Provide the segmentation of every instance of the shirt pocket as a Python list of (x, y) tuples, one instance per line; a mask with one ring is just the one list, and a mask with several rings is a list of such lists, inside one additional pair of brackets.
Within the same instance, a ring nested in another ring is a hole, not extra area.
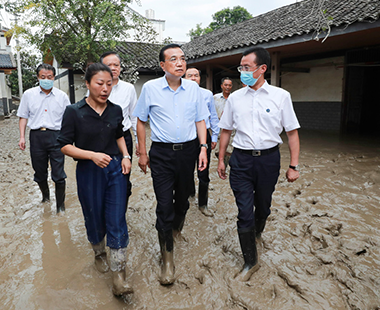
[(196, 115), (196, 103), (194, 102), (189, 102), (191, 103), (187, 103), (185, 109), (185, 119), (189, 120), (190, 121), (195, 121)]
[(261, 121), (264, 126), (267, 126), (272, 128), (276, 128), (277, 130), (281, 128), (281, 115), (279, 110), (275, 109), (266, 108), (264, 109), (263, 109), (259, 112)]

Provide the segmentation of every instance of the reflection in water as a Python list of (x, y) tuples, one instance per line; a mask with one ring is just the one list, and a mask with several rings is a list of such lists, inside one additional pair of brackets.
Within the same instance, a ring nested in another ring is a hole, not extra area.
[(49, 204), (41, 204), (38, 186), (33, 183), (29, 154), (17, 150), (17, 118), (0, 122), (0, 190), (7, 194), (0, 197), (0, 246), (0, 303), (4, 309), (242, 309), (374, 309), (380, 308), (380, 235), (379, 231), (380, 181), (380, 144), (377, 140), (301, 131), (301, 178), (291, 185), (285, 181), (285, 169), (290, 161), (286, 144), (281, 147), (282, 165), (281, 175), (273, 199), (272, 211), (258, 248), (262, 266), (247, 284), (236, 282), (233, 277), (243, 263), (236, 230), (237, 209), (228, 182), (218, 179), (216, 171), (217, 161), (213, 158), (211, 167), (210, 208), (214, 214), (213, 218), (204, 217), (198, 210), (196, 198), (190, 199), (190, 208), (183, 231), (184, 240), (176, 242), (174, 251), (177, 279), (174, 285), (165, 288), (159, 284), (160, 257), (157, 233), (154, 227), (156, 203), (149, 174), (145, 176), (138, 170), (136, 157), (133, 163), (132, 181), (134, 185), (127, 216), (130, 233), (127, 268), (136, 293), (126, 299), (113, 297), (111, 274), (100, 274), (93, 266), (93, 253), (86, 237), (82, 212), (76, 195), (75, 162), (70, 159), (66, 160), (67, 184), (66, 216), (56, 216), (53, 208), (54, 200)]

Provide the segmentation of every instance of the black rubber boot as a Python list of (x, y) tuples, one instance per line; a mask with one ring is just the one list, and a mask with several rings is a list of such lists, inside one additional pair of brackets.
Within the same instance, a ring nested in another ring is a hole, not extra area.
[(213, 213), (208, 210), (208, 193), (209, 183), (207, 183), (199, 182), (198, 200), (199, 210), (206, 216), (212, 217), (213, 215)]
[(261, 235), (265, 227), (266, 223), (266, 219), (255, 219), (255, 224), (256, 238), (261, 238)]
[(40, 189), (42, 193), (42, 201), (40, 202), (46, 202), (50, 201), (50, 193), (49, 189), (48, 182), (47, 180), (43, 181), (38, 183)]
[(55, 192), (56, 200), (57, 214), (61, 212), (61, 211), (65, 211), (65, 193), (66, 183), (65, 181), (60, 183), (55, 183)]
[(158, 234), (161, 252), (162, 258), (161, 276), (160, 276), (159, 280), (162, 285), (169, 285), (174, 283), (175, 279), (174, 275), (175, 271), (174, 263), (173, 238), (172, 231), (165, 231), (163, 232), (159, 232)]
[(239, 232), (239, 239), (244, 259), (244, 265), (242, 270), (234, 277), (240, 281), (248, 281), (253, 273), (257, 271), (260, 266), (258, 262), (258, 256), (256, 244), (256, 236), (254, 228), (247, 231)]

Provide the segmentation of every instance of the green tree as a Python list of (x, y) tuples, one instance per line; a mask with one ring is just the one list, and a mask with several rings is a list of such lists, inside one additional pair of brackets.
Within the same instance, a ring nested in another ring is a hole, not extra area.
[[(36, 70), (37, 66), (41, 63), (41, 59), (37, 55), (33, 55), (23, 52), (20, 53), (21, 66), (23, 87), (23, 91), (38, 85), (38, 81), (35, 70)], [(11, 88), (12, 95), (19, 96), (18, 79), (18, 70), (14, 70), (8, 77), (8, 83)], [(14, 54), (15, 59), (17, 62), (17, 54)]]
[(156, 33), (147, 19), (143, 18), (127, 6), (134, 0), (90, 0), (6, 0), (6, 6), (11, 13), (19, 14), (22, 23), (10, 30), (24, 38), (27, 44), (35, 46), (46, 55), (54, 55), (59, 63), (68, 62), (83, 68), (88, 64), (98, 60), (100, 54), (106, 50), (114, 49), (118, 42), (126, 40), (132, 36), (137, 40), (148, 42), (155, 42)]
[(206, 34), (213, 31), (210, 27), (203, 28), (201, 27), (202, 23), (198, 23), (200, 24), (196, 24), (196, 28), (194, 29), (190, 29), (189, 33), (186, 35), (190, 36), (191, 40), (196, 37)]
[(236, 6), (231, 9), (229, 7), (219, 11), (212, 15), (213, 20), (208, 27), (204, 28), (201, 27), (201, 24), (197, 24), (195, 29), (191, 29), (187, 35), (190, 36), (191, 40), (198, 36), (211, 32), (217, 29), (235, 24), (246, 20), (252, 18), (252, 15), (244, 8), (240, 6)]

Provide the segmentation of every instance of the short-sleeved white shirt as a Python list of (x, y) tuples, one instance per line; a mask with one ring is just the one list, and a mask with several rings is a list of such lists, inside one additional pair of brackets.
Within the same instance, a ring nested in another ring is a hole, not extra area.
[(131, 126), (135, 136), (136, 136), (136, 129), (137, 119), (135, 116), (131, 116), (135, 108), (137, 101), (137, 97), (135, 89), (133, 85), (129, 83), (122, 81), (119, 79), (118, 83), (112, 87), (111, 93), (108, 99), (113, 103), (117, 104), (122, 107), (123, 115), (123, 131), (130, 130)]
[(286, 132), (301, 128), (294, 111), (290, 94), (286, 90), (270, 85), (266, 82), (256, 91), (249, 87), (245, 87), (236, 91), (229, 96), (226, 103), (223, 114), (219, 123), (219, 127), (224, 129), (231, 130), (235, 129), (236, 133), (232, 145), (237, 148), (261, 150), (270, 148), (283, 143), (280, 134), (284, 128)]
[(37, 129), (44, 127), (53, 130), (60, 130), (62, 119), (66, 106), (70, 105), (69, 99), (66, 93), (54, 87), (47, 96), (41, 89), (39, 86), (26, 90), (23, 95), (17, 112), (17, 116), (23, 118), (28, 119), (27, 126), (31, 129)]

